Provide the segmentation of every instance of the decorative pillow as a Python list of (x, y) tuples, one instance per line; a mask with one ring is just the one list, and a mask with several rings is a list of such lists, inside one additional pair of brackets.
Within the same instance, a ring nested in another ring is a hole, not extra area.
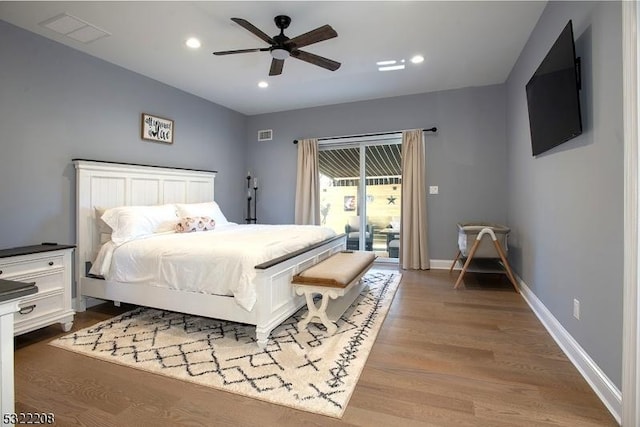
[(179, 219), (177, 223), (175, 228), (176, 232), (181, 233), (193, 232), (202, 231), (213, 230), (216, 223), (214, 219), (204, 216), (206, 217), (187, 217)]
[(216, 202), (212, 201), (212, 202), (185, 204), (176, 204), (177, 213), (179, 217), (184, 218), (188, 217), (192, 218), (197, 217), (208, 217), (214, 220), (217, 224), (221, 225), (228, 224), (229, 222)]
[(121, 244), (134, 239), (162, 232), (173, 231), (177, 220), (176, 210), (174, 205), (159, 205), (155, 206), (125, 206), (108, 209), (102, 216), (102, 220), (113, 230), (111, 237), (112, 241), (117, 244)]
[(95, 213), (96, 223), (98, 230), (99, 234), (111, 234), (112, 232), (112, 228), (102, 220), (102, 216), (103, 216), (107, 209), (108, 208), (96, 207), (94, 209)]

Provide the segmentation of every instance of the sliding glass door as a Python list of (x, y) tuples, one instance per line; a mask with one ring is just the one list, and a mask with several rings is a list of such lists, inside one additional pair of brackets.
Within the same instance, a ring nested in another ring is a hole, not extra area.
[(347, 249), (373, 251), (381, 258), (397, 261), (399, 244), (401, 178), (400, 159), (401, 151), (400, 138), (382, 140), (361, 140), (357, 141), (321, 143), (319, 153), (320, 184), (321, 190), (321, 216), (322, 224), (332, 228), (337, 232), (347, 234)]

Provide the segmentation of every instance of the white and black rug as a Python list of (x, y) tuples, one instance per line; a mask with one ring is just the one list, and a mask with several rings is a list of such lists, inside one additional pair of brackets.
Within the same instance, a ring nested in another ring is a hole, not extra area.
[(371, 270), (362, 278), (370, 285), (346, 312), (337, 324), (339, 328), (334, 336), (327, 336), (322, 325), (311, 324), (303, 331), (297, 331), (297, 324), (307, 309), (303, 308), (274, 330), (265, 349), (259, 349), (255, 343), (255, 328), (247, 325), (146, 308), (139, 308), (52, 341), (52, 345), (89, 356), (143, 370), (307, 411), (335, 417), (342, 416), (397, 289), (401, 275), (395, 271)]

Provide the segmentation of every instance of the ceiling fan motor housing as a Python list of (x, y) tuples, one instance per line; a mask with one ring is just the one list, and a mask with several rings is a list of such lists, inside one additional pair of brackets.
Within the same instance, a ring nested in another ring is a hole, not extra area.
[(275, 24), (276, 26), (282, 30), (287, 29), (291, 22), (291, 17), (284, 15), (279, 15), (274, 18)]

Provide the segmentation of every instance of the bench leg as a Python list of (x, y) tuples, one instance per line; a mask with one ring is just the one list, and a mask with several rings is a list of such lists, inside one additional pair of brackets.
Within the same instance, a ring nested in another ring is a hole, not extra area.
[(300, 331), (305, 328), (313, 319), (317, 318), (326, 328), (329, 335), (333, 335), (337, 330), (336, 324), (330, 321), (327, 316), (326, 309), (330, 298), (335, 298), (335, 296), (331, 296), (331, 292), (323, 293), (319, 308), (314, 302), (313, 297), (314, 292), (306, 291), (304, 293), (307, 304), (308, 312), (304, 318), (298, 324), (298, 330)]

